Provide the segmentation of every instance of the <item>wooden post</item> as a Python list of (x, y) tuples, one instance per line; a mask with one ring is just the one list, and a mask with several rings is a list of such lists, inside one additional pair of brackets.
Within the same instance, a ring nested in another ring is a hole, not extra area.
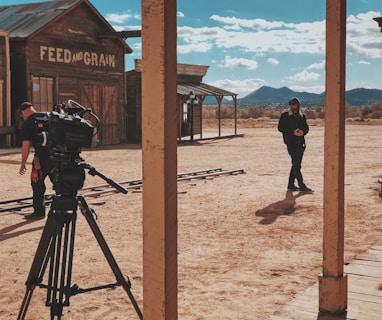
[(148, 320), (177, 319), (177, 170), (177, 74), (176, 42), (177, 38), (176, 7), (176, 0), (142, 0), (142, 141), (143, 163), (143, 319)]
[(319, 311), (338, 314), (347, 311), (347, 277), (344, 273), (344, 168), (345, 124), (345, 77), (346, 55), (346, 0), (326, 0), (326, 88), (325, 113), (324, 160), (324, 196), (323, 259), (323, 274), (319, 278)]

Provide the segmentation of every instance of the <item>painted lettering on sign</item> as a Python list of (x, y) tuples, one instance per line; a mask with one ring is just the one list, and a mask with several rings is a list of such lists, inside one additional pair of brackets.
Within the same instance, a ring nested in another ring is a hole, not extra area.
[(79, 51), (73, 52), (72, 50), (65, 48), (61, 48), (45, 46), (40, 46), (40, 61), (46, 61), (56, 63), (64, 63), (68, 64), (81, 62), (88, 66), (103, 67), (111, 67), (115, 68), (115, 55), (113, 54), (92, 52), (88, 51)]

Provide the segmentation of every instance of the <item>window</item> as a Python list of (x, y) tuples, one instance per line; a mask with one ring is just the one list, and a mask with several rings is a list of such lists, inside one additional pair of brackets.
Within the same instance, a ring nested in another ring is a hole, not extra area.
[[(2, 80), (0, 80), (0, 110), (4, 110), (3, 101), (3, 85), (4, 81)], [(0, 125), (5, 125), (5, 123), (3, 123), (3, 114), (0, 114)]]
[(188, 123), (189, 121), (189, 103), (185, 102), (187, 103), (183, 103), (183, 109), (182, 113), (183, 115), (182, 119), (184, 123)]
[(54, 79), (46, 77), (33, 77), (32, 80), (33, 87), (32, 94), (32, 101), (34, 106), (37, 111), (51, 111), (54, 105), (53, 98), (53, 87)]

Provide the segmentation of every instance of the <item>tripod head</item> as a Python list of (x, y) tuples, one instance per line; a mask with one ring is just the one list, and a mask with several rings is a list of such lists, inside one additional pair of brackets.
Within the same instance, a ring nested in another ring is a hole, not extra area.
[(53, 188), (58, 195), (71, 197), (77, 195), (77, 191), (82, 188), (85, 180), (85, 169), (88, 169), (88, 173), (93, 176), (98, 176), (104, 180), (110, 185), (120, 192), (126, 194), (127, 190), (122, 186), (116, 182), (102, 174), (89, 164), (85, 163), (83, 158), (80, 157), (80, 152), (79, 149), (68, 151), (61, 153), (56, 152), (51, 155), (50, 160), (51, 166), (50, 177), (53, 183)]
[[(69, 100), (66, 106), (62, 104), (54, 106), (53, 112), (47, 114), (39, 119), (44, 129), (41, 133), (41, 145), (49, 147), (51, 172), (50, 170), (50, 177), (53, 183), (53, 188), (59, 196), (75, 196), (78, 190), (82, 188), (85, 180), (85, 169), (89, 169), (89, 174), (99, 176), (120, 192), (127, 193), (126, 189), (97, 171), (95, 168), (84, 162), (80, 155), (82, 147), (91, 148), (92, 139), (93, 135), (98, 132), (100, 124), (100, 120), (91, 110), (84, 107), (73, 100)], [(88, 118), (84, 120), (84, 116)], [(93, 119), (93, 123), (89, 120)]]

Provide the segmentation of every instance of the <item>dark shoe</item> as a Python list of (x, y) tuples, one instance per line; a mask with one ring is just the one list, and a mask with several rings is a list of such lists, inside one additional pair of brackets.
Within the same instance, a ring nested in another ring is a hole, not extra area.
[(45, 214), (44, 213), (40, 213), (34, 212), (28, 215), (24, 216), (24, 219), (41, 219), (45, 218)]
[(288, 188), (286, 189), (296, 191), (300, 189), (294, 185), (288, 185)]
[(300, 191), (305, 192), (312, 192), (314, 191), (306, 186), (302, 186), (304, 187), (300, 187)]

